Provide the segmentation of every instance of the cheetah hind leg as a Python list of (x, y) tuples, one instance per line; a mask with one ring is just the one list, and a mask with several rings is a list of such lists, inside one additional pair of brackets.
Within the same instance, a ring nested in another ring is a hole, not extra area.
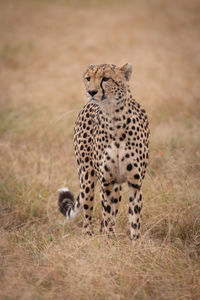
[(100, 225), (99, 233), (100, 232), (101, 233), (105, 233), (105, 230), (104, 221), (102, 218)]
[(67, 221), (72, 220), (73, 220), (78, 216), (82, 209), (83, 207), (84, 216), (84, 220), (83, 224), (84, 232), (87, 235), (91, 236), (93, 232), (92, 220), (94, 196), (94, 191), (96, 180), (96, 176), (92, 175), (93, 176), (89, 176), (88, 173), (82, 172), (80, 175), (80, 189), (79, 194), (76, 201), (74, 201), (74, 198), (71, 192), (66, 188), (62, 188), (57, 191), (59, 191), (58, 204), (60, 212), (65, 216)]
[(130, 198), (129, 196), (129, 212), (130, 232), (130, 237), (133, 243), (134, 244), (140, 237), (141, 216), (142, 202), (142, 194), (141, 185), (136, 184), (128, 182)]

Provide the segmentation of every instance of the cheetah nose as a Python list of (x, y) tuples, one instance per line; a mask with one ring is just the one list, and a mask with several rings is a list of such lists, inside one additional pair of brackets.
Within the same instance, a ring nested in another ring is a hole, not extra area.
[(97, 94), (97, 90), (88, 90), (88, 92), (92, 97)]

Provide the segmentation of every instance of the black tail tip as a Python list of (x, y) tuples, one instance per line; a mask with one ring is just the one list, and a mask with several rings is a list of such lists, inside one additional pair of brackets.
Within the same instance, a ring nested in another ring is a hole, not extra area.
[(58, 199), (58, 204), (59, 210), (65, 217), (66, 215), (66, 214), (69, 208), (72, 208), (74, 205), (74, 198), (72, 193), (66, 188), (62, 188), (58, 190), (59, 194)]

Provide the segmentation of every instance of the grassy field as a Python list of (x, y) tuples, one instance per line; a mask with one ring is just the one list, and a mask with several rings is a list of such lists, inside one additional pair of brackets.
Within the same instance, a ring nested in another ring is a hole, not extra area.
[[(200, 91), (200, 6), (198, 1), (190, 0), (165, 1), (161, 0), (108, 1), (26, 0), (0, 0), (0, 214), (0, 299), (103, 299), (173, 299), (178, 300), (200, 299)], [(133, 74), (130, 85), (134, 96), (148, 111), (151, 128), (150, 164), (143, 188), (144, 199), (142, 237), (141, 242), (134, 248), (129, 241), (127, 187), (123, 187), (123, 197), (117, 222), (117, 241), (112, 241), (99, 234), (99, 225), (101, 214), (98, 189), (96, 194), (94, 226), (95, 234), (91, 239), (82, 236), (82, 216), (74, 223), (66, 224), (57, 207), (57, 188), (68, 185), (77, 196), (79, 185), (73, 149), (73, 125), (79, 111), (85, 102), (85, 93), (82, 81), (82, 75), (88, 64), (111, 63), (121, 65), (127, 62), (133, 64)]]

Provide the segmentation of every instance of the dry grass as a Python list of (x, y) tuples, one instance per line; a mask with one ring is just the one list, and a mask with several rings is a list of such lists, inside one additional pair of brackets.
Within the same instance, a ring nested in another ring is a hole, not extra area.
[[(143, 1), (60, 1), (7, 0), (0, 2), (0, 194), (0, 299), (188, 299), (200, 299), (200, 128), (200, 99), (199, 95), (200, 53), (199, 33), (200, 29), (200, 6), (198, 1)], [(91, 238), (82, 237), (82, 217), (67, 226), (56, 208), (57, 188), (67, 184), (77, 194), (79, 186), (73, 153), (73, 124), (80, 108), (84, 103), (84, 88), (80, 77), (89, 63), (113, 63), (119, 65), (128, 62), (132, 63), (134, 72), (131, 83), (134, 96), (143, 104), (149, 113), (151, 124), (151, 162), (144, 186), (143, 236), (140, 244), (134, 249), (130, 243), (127, 230), (127, 188), (123, 189), (123, 201), (119, 215), (117, 227), (118, 236), (117, 241), (110, 241), (98, 233), (100, 214), (100, 203), (95, 201), (95, 235)]]

